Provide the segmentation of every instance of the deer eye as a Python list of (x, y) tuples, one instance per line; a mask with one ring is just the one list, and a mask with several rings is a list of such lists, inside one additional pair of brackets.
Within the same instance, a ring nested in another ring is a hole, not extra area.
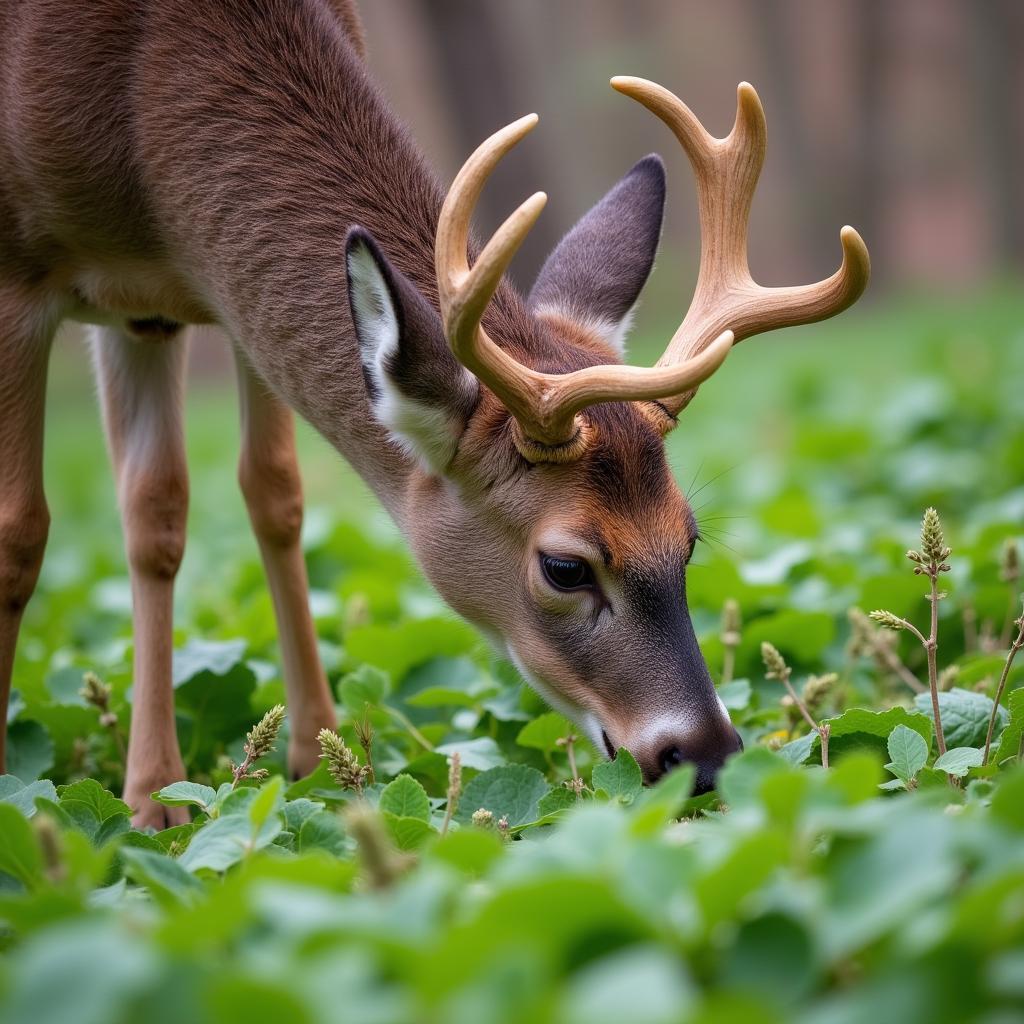
[(581, 559), (545, 555), (541, 555), (541, 561), (542, 569), (547, 582), (556, 589), (564, 591), (570, 591), (580, 589), (593, 584), (593, 575), (589, 564)]

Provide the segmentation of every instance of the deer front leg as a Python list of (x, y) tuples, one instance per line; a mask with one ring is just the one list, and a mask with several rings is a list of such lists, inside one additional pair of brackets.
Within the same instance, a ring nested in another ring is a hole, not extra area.
[(335, 729), (337, 722), (333, 701), (319, 656), (308, 596), (308, 578), (301, 545), (303, 501), (292, 414), (254, 374), (241, 353), (237, 356), (242, 426), (242, 448), (239, 466), (239, 479), (263, 562), (277, 622), (289, 712), (290, 732), (287, 767), (294, 778), (309, 773), (316, 767), (321, 752), (316, 737), (321, 728)]
[(188, 494), (182, 415), (186, 345), (181, 332), (169, 332), (158, 340), (138, 338), (120, 330), (104, 328), (95, 331), (94, 351), (109, 447), (113, 461), (131, 580), (134, 637), (133, 696), (124, 799), (134, 810), (133, 824), (160, 828), (189, 820), (185, 809), (164, 807), (150, 800), (150, 793), (186, 776), (176, 734), (172, 677), (173, 623), (173, 586), (184, 552)]
[[(6, 712), (11, 685), (15, 648), (23, 611), (35, 589), (48, 533), (49, 516), (43, 490), (42, 454), (46, 375), (53, 324), (47, 324), (24, 295), (0, 285), (0, 711)], [(0, 727), (0, 775), (5, 769), (6, 727)]]

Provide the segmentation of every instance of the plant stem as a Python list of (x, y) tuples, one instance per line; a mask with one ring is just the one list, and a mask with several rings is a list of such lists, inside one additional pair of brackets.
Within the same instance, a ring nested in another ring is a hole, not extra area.
[[(1024, 613), (1016, 622), (1020, 627), (1016, 638), (1010, 646), (995, 693), (993, 707), (988, 726), (982, 764), (987, 766), (988, 762), (993, 735), (1002, 696), (1014, 659), (1024, 645)], [(1024, 731), (1022, 731), (1022, 739), (1024, 739)]]
[(933, 566), (929, 572), (931, 613), (930, 618), (930, 631), (928, 640), (924, 641), (928, 664), (929, 684), (932, 702), (937, 745), (940, 756), (946, 752), (946, 745), (942, 727), (938, 694), (937, 661), (938, 601), (938, 572)]
[(819, 735), (821, 743), (821, 758), (822, 766), (825, 770), (829, 768), (829, 750), (830, 724), (826, 722), (822, 722), (817, 727), (817, 731)]
[(432, 752), (435, 748), (416, 727), (408, 717), (399, 710), (388, 705), (382, 705), (385, 710), (409, 732), (413, 739), (428, 751)]

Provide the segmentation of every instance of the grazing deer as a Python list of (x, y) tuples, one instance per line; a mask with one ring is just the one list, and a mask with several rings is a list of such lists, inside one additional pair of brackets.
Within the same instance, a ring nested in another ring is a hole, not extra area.
[(217, 324), (236, 350), (244, 430), (239, 475), (275, 605), (291, 716), (290, 771), (302, 774), (316, 765), (318, 729), (336, 724), (334, 706), (316, 650), (299, 539), (303, 508), (290, 409), (309, 420), (364, 477), (405, 533), (426, 575), (455, 610), (479, 627), (551, 704), (574, 718), (600, 749), (630, 748), (650, 782), (681, 761), (696, 761), (702, 791), (739, 743), (702, 658), (687, 611), (684, 574), (698, 535), (694, 517), (667, 466), (662, 437), (737, 339), (831, 316), (855, 301), (868, 281), (868, 252), (852, 228), (842, 230), (843, 265), (830, 279), (801, 288), (763, 288), (751, 281), (746, 258), (747, 215), (766, 146), (762, 108), (752, 87), (741, 84), (736, 122), (727, 139), (713, 139), (675, 95), (640, 78), (611, 81), (667, 123), (693, 163), (699, 197), (702, 261), (692, 306), (654, 369), (622, 365), (623, 335), (656, 253), (664, 202), (664, 170), (657, 156), (643, 159), (562, 239), (524, 300), (502, 274), (545, 202), (540, 192), (524, 203), (480, 250), (468, 238), (473, 207), (495, 164), (537, 121), (524, 117), (484, 142), (445, 194), (365, 73), (358, 18), (346, 0), (90, 0), (9, 0), (0, 10), (0, 695), (7, 699), (19, 621), (37, 579), (49, 525), (42, 481), (43, 405), (48, 354), (55, 329), (67, 317), (94, 325), (92, 344), (123, 521), (133, 594), (134, 690), (125, 795), (141, 824), (159, 825), (177, 814), (148, 801), (148, 793), (184, 775), (175, 732), (171, 679), (173, 583), (183, 554), (188, 489), (181, 415), (186, 324)]

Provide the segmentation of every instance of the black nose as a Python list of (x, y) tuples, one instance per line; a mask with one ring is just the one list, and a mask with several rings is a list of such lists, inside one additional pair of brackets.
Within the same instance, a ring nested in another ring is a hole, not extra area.
[(682, 751), (678, 746), (672, 745), (662, 749), (658, 754), (657, 763), (662, 775), (667, 774), (686, 759)]
[(727, 757), (744, 749), (743, 741), (738, 732), (733, 728), (729, 737), (722, 744), (716, 744), (716, 749), (710, 749), (706, 746), (701, 750), (688, 754), (684, 747), (677, 743), (669, 743), (659, 748), (652, 770), (647, 773), (647, 783), (652, 783), (675, 769), (678, 765), (688, 762), (695, 764), (697, 770), (693, 795), (701, 795), (714, 789), (718, 772), (724, 764)]

